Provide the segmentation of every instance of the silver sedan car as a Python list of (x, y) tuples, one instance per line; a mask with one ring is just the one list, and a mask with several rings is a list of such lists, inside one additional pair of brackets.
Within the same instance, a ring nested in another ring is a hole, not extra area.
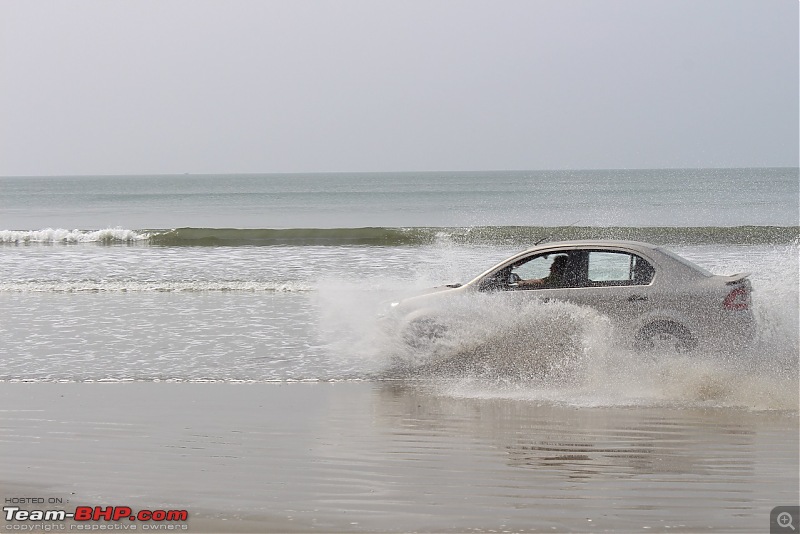
[(392, 303), (393, 313), (399, 319), (404, 339), (411, 344), (429, 343), (448, 330), (448, 317), (443, 312), (445, 300), (478, 292), (490, 295), (492, 299), (504, 299), (510, 306), (535, 299), (542, 302), (563, 301), (592, 308), (610, 319), (623, 344), (640, 351), (663, 349), (686, 352), (698, 349), (733, 350), (748, 345), (756, 331), (751, 302), (751, 286), (748, 272), (726, 276), (715, 275), (662, 247), (639, 242), (604, 240), (586, 240), (547, 243), (517, 254), (492, 267), (465, 284), (456, 284), (435, 288), (423, 294)]

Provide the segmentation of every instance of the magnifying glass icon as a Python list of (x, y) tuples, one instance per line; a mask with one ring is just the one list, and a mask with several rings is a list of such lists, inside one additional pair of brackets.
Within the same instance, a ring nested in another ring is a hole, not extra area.
[(789, 527), (792, 531), (796, 530), (792, 522), (793, 519), (791, 514), (787, 512), (781, 512), (777, 517), (777, 522), (780, 527), (784, 528)]

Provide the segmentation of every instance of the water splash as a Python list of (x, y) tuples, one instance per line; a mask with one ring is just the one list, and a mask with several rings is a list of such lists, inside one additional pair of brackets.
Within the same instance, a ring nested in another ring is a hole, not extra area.
[(757, 410), (798, 410), (798, 389), (798, 265), (796, 247), (740, 247), (731, 254), (720, 254), (717, 247), (687, 249), (682, 253), (717, 272), (753, 271), (757, 336), (752, 346), (735, 352), (715, 350), (700, 351), (689, 354), (662, 353), (643, 355), (623, 345), (608, 319), (593, 310), (565, 303), (532, 302), (522, 308), (509, 309), (481, 293), (439, 310), (450, 320), (448, 330), (439, 334), (431, 346), (408, 344), (396, 330), (403, 325), (393, 323), (377, 344), (381, 349), (376, 357), (384, 360), (388, 376), (431, 384), (439, 394), (458, 397), (505, 398), (580, 406), (637, 406), (660, 405), (700, 407), (733, 407)]

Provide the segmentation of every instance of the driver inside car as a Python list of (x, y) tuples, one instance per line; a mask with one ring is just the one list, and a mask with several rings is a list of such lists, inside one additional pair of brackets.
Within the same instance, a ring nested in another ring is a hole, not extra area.
[(566, 280), (568, 261), (568, 256), (564, 255), (559, 255), (554, 258), (549, 270), (549, 275), (543, 278), (537, 279), (520, 280), (516, 282), (516, 286), (520, 288), (551, 288), (564, 287)]

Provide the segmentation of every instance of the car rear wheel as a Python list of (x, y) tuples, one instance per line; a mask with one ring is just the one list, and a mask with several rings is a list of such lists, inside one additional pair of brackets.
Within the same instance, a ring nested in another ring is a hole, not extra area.
[(645, 326), (637, 333), (635, 341), (635, 349), (641, 352), (672, 351), (683, 353), (690, 352), (697, 347), (697, 342), (689, 330), (679, 323), (671, 321), (655, 321)]

